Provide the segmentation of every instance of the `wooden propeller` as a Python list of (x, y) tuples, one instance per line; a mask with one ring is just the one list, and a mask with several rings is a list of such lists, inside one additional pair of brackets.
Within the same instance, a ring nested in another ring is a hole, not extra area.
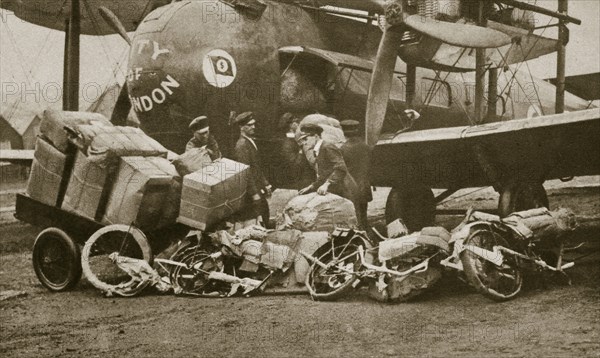
[(390, 90), (392, 83), (394, 70), (397, 57), (397, 49), (402, 37), (403, 32), (396, 28), (386, 27), (380, 42), (373, 70), (368, 94), (366, 112), (366, 130), (367, 142), (370, 146), (374, 146), (377, 142), (385, 118)]
[(404, 24), (414, 30), (441, 41), (448, 44), (462, 47), (475, 48), (494, 48), (503, 46), (511, 43), (511, 38), (503, 32), (484, 27), (467, 24), (446, 22), (428, 18), (420, 15), (410, 15), (403, 20)]

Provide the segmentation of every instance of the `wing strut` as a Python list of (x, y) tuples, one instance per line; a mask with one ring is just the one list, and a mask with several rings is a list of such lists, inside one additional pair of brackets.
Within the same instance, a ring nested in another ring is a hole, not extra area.
[[(565, 88), (565, 78), (566, 56), (566, 46), (569, 34), (565, 21), (561, 19), (559, 22), (559, 41), (557, 47), (557, 76), (555, 102), (555, 113), (564, 113)], [(563, 14), (566, 14), (568, 10), (568, 0), (558, 0), (558, 11)]]

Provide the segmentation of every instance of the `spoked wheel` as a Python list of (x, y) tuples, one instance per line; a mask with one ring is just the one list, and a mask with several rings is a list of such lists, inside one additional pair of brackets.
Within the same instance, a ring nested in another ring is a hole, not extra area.
[(97, 231), (91, 236), (83, 247), (81, 261), (83, 272), (90, 283), (95, 287), (110, 295), (115, 294), (123, 296), (134, 296), (147, 286), (149, 283), (135, 278), (128, 273), (137, 270), (141, 265), (133, 260), (142, 260), (151, 266), (153, 258), (150, 246), (142, 231), (134, 227), (126, 225), (110, 225)]
[[(517, 295), (520, 291), (522, 286), (522, 276), (518, 260), (515, 256), (505, 254), (502, 265), (498, 266), (468, 250), (464, 250), (460, 256), (468, 282), (480, 293), (496, 301), (503, 301), (511, 299)], [(492, 251), (494, 246), (501, 246), (508, 247), (506, 240), (498, 234), (490, 230), (484, 229), (473, 232), (466, 240), (464, 244), (480, 247), (487, 250)]]
[(194, 248), (189, 248), (180, 256), (175, 260), (187, 266), (185, 267), (175, 265), (170, 274), (170, 279), (176, 293), (191, 294), (201, 294), (206, 293), (204, 289), (207, 286), (209, 273), (215, 271), (223, 272), (223, 262), (218, 258), (213, 257), (207, 251)]
[(329, 242), (317, 250), (313, 256), (317, 258), (319, 262), (313, 263), (306, 278), (306, 285), (312, 298), (316, 300), (334, 300), (342, 296), (349, 290), (356, 279), (356, 273), (361, 266), (359, 252), (359, 246), (362, 245), (365, 250), (367, 249), (361, 240), (352, 240), (336, 245), (335, 242)]
[(34, 244), (32, 258), (34, 270), (40, 282), (48, 289), (55, 292), (68, 290), (74, 286), (79, 280), (81, 276), (80, 251), (78, 246), (70, 236), (63, 231), (57, 228), (47, 228), (40, 233), (37, 237)]

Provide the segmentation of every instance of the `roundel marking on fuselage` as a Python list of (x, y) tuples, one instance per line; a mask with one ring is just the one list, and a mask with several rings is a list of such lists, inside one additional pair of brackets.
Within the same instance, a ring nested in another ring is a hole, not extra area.
[(208, 83), (213, 86), (219, 88), (223, 88), (229, 86), (235, 79), (237, 72), (237, 68), (233, 57), (226, 51), (219, 49), (213, 49), (204, 56), (203, 63), (203, 67), (202, 67), (204, 76)]

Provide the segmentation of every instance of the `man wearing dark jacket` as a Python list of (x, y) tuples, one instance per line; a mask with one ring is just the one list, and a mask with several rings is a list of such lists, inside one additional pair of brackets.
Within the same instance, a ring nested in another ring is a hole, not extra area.
[(217, 142), (213, 136), (210, 133), (208, 122), (208, 118), (205, 116), (200, 116), (195, 118), (190, 122), (189, 127), (193, 134), (193, 136), (186, 145), (186, 152), (194, 148), (198, 148), (205, 147), (212, 161), (213, 160), (221, 158), (221, 153)]
[(356, 203), (358, 191), (356, 183), (349, 173), (342, 155), (341, 151), (333, 144), (326, 142), (321, 139), (322, 128), (315, 124), (306, 124), (301, 127), (302, 134), (299, 139), (302, 145), (306, 148), (312, 148), (316, 157), (316, 165), (317, 179), (310, 185), (299, 191), (300, 195), (315, 191), (321, 195), (325, 195), (329, 192), (338, 195)]
[(280, 152), (280, 166), (277, 168), (282, 170), (279, 174), (284, 178), (285, 182), (291, 184), (291, 188), (301, 188), (313, 182), (315, 174), (313, 169), (296, 140), (296, 131), (301, 119), (296, 117), (292, 114), (288, 112), (281, 116), (279, 125), (280, 131), (284, 133), (285, 137), (282, 142)]
[(234, 159), (239, 162), (246, 164), (250, 166), (250, 172), (248, 186), (248, 193), (251, 200), (251, 204), (256, 214), (261, 216), (266, 226), (269, 226), (270, 213), (267, 198), (271, 196), (271, 186), (263, 174), (261, 168), (258, 150), (257, 146), (253, 138), (255, 133), (255, 121), (253, 112), (244, 112), (237, 116), (234, 121), (240, 128), (240, 137), (235, 145)]
[(369, 175), (370, 171), (371, 149), (359, 135), (359, 122), (352, 120), (345, 120), (340, 123), (347, 141), (342, 145), (341, 150), (344, 159), (349, 172), (356, 181), (358, 188), (358, 193), (355, 205), (356, 209), (358, 222), (361, 229), (366, 230), (368, 227), (367, 213), (368, 209), (368, 202), (372, 201), (372, 195)]

